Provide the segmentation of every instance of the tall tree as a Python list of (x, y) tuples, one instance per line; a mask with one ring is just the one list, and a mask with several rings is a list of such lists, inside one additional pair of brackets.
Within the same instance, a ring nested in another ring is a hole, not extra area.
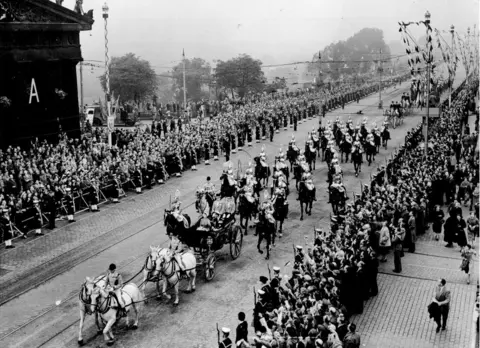
[(218, 61), (215, 70), (215, 76), (218, 85), (230, 93), (233, 98), (236, 92), (242, 98), (246, 93), (262, 91), (264, 88), (265, 81), (264, 74), (261, 68), (262, 63), (260, 60), (256, 60), (246, 54), (242, 54), (235, 58), (225, 61)]
[[(364, 28), (346, 40), (330, 44), (322, 50), (314, 54), (313, 61), (309, 66), (309, 71), (319, 74), (325, 79), (337, 80), (342, 77), (363, 74), (373, 70), (378, 64), (380, 50), (382, 54), (382, 60), (390, 57), (390, 47), (385, 43), (382, 30), (375, 28)], [(347, 61), (345, 62), (337, 62), (339, 61)]]
[[(185, 59), (185, 68), (187, 97), (187, 101), (190, 100), (196, 101), (201, 99), (204, 94), (202, 92), (202, 86), (208, 84), (211, 79), (211, 65), (201, 58)], [(177, 91), (176, 96), (177, 101), (183, 104), (183, 100), (184, 96), (183, 91), (183, 61), (174, 67), (172, 71), (172, 75), (174, 79), (174, 90)]]
[[(109, 67), (110, 77), (110, 89), (115, 95), (120, 97), (124, 101), (131, 101), (140, 102), (151, 98), (155, 94), (157, 87), (157, 77), (149, 62), (138, 57), (133, 53), (128, 53), (120, 57), (112, 57)], [(105, 74), (99, 77), (103, 89), (106, 93), (106, 79)]]

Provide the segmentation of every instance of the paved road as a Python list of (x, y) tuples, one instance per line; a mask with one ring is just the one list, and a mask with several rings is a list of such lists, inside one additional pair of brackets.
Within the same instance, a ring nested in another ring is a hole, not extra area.
[[(116, 261), (127, 279), (140, 270), (149, 244), (164, 244), (166, 240), (161, 220), (161, 210), (168, 202), (168, 198), (179, 186), (184, 195), (184, 206), (193, 201), (192, 192), (206, 175), (219, 176), (221, 164), (209, 167), (201, 167), (198, 173), (186, 173), (183, 178), (170, 181), (163, 187), (138, 196), (129, 197), (127, 202), (111, 207), (95, 215), (86, 215), (84, 220), (48, 235), (2, 256), (1, 268), (12, 270), (1, 279), (19, 279), (31, 269), (33, 275), (38, 273), (43, 276), (42, 269), (53, 270), (60, 267), (62, 274), (2, 306), (0, 322), (0, 345), (10, 347), (51, 347), (76, 346), (78, 311), (75, 297), (83, 277), (96, 275), (112, 261)], [(252, 287), (259, 275), (266, 275), (266, 262), (255, 250), (253, 236), (246, 236), (243, 253), (239, 259), (233, 262), (227, 257), (219, 262), (217, 277), (209, 284), (205, 284), (199, 276), (197, 292), (193, 295), (181, 295), (181, 306), (175, 309), (165, 302), (152, 301), (143, 309), (139, 331), (127, 331), (123, 321), (116, 327), (117, 347), (201, 347), (213, 347), (216, 341), (215, 322), (235, 328), (236, 311), (245, 310), (250, 320), (253, 304)], [(294, 194), (290, 197), (291, 212), (285, 227), (285, 237), (278, 244), (270, 263), (281, 266), (292, 259), (292, 243), (303, 244), (306, 236), (311, 240), (314, 226), (328, 223), (330, 208), (326, 201), (325, 164), (317, 166), (315, 177), (319, 201), (314, 205), (313, 216), (299, 222), (299, 213)], [(368, 304), (365, 314), (358, 318), (360, 332), (374, 342), (379, 334), (367, 327), (369, 320), (359, 321), (375, 310), (379, 319), (385, 314), (383, 306), (372, 305), (383, 296), (390, 300), (397, 282), (404, 283), (406, 278), (382, 274), (379, 279), (382, 291), (378, 298)], [(337, 111), (327, 117), (332, 120), (338, 115), (343, 119), (348, 118), (347, 114), (363, 109), (371, 123), (374, 119), (378, 124), (382, 118), (374, 108), (367, 109), (368, 104), (375, 104), (378, 98), (374, 96), (355, 104), (347, 106), (343, 112)], [(376, 167), (365, 167), (358, 179), (353, 176), (352, 164), (343, 165), (347, 188), (351, 191), (359, 191), (361, 181), (369, 181), (369, 172)], [(408, 119), (403, 126), (392, 132), (392, 143), (387, 151), (382, 150), (376, 165), (396, 146), (402, 143), (405, 131), (418, 123), (419, 119)], [(102, 339), (96, 336), (90, 317), (84, 335), (88, 347), (96, 347), (102, 344)], [(267, 154), (274, 155), (280, 146), (285, 146), (292, 132), (276, 135), (275, 144), (266, 143)], [(298, 142), (302, 143), (306, 133), (318, 122), (313, 120), (299, 126), (296, 136)], [(406, 290), (397, 295), (400, 303), (410, 295)], [(241, 154), (232, 160), (235, 164), (239, 157), (244, 164), (249, 156)], [(191, 206), (185, 210), (192, 216), (196, 216)], [(149, 285), (146, 294), (153, 294), (153, 286)], [(56, 300), (63, 300), (60, 306), (53, 305)], [(422, 312), (426, 304), (418, 302)], [(383, 285), (383, 277), (391, 280)], [(393, 91), (393, 95), (399, 95), (402, 91)], [(443, 341), (448, 341), (448, 330)], [(256, 154), (258, 149), (249, 152)], [(407, 254), (405, 262), (411, 257)], [(384, 96), (385, 102), (391, 102)], [(17, 330), (7, 337), (12, 330)]]

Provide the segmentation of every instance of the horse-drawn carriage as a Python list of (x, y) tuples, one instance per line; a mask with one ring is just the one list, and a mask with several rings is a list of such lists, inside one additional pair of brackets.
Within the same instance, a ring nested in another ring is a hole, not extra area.
[(237, 259), (241, 252), (243, 241), (243, 234), (240, 226), (236, 223), (235, 212), (235, 200), (231, 197), (226, 197), (222, 199), (214, 201), (210, 217), (203, 217), (195, 224), (188, 229), (183, 236), (179, 234), (179, 239), (185, 244), (193, 250), (197, 260), (197, 268), (203, 268), (206, 281), (211, 281), (215, 275), (215, 266), (217, 259), (215, 252), (220, 250), (227, 244), (229, 244), (229, 251), (232, 259)]

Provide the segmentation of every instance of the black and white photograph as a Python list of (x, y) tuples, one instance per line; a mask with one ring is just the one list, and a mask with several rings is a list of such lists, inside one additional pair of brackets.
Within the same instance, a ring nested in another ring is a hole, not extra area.
[(479, 190), (480, 0), (176, 0), (0, 0), (0, 348), (480, 348)]

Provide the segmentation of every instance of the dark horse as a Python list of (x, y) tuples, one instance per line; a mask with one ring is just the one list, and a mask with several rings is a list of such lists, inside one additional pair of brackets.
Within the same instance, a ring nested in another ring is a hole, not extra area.
[(303, 174), (307, 172), (306, 170), (307, 169), (303, 167), (298, 163), (297, 163), (294, 165), (293, 172), (296, 183), (296, 188), (298, 192), (299, 188), (299, 184), (302, 178)]
[(268, 185), (269, 176), (271, 175), (270, 167), (268, 166), (263, 166), (261, 163), (260, 156), (255, 156), (254, 159), (256, 163), (255, 168), (255, 173), (254, 173), (256, 181), (262, 184), (263, 186), (267, 187)]
[(315, 199), (315, 188), (314, 188), (310, 190), (308, 189), (305, 182), (301, 181), (299, 185), (299, 195), (298, 200), (300, 201), (301, 211), (301, 215), (300, 220), (303, 220), (304, 206), (305, 203), (305, 212), (307, 215), (311, 215), (312, 208), (313, 204), (313, 202)]
[(228, 197), (234, 197), (235, 199), (236, 193), (236, 186), (234, 180), (233, 180), (225, 173), (223, 173), (220, 178), (221, 182), (222, 181), (220, 193), (221, 198)]
[(390, 137), (390, 133), (387, 127), (386, 127), (381, 131), (382, 144), (385, 149), (387, 149), (387, 141), (391, 139)]
[(279, 231), (279, 238), (283, 237), (282, 236), (283, 228), (283, 223), (286, 218), (287, 218), (288, 212), (288, 203), (285, 195), (277, 195), (273, 204), (274, 208), (274, 212), (273, 217), (275, 218), (276, 224), (275, 229)]
[(315, 170), (315, 164), (317, 155), (317, 151), (316, 150), (313, 146), (313, 142), (311, 146), (307, 143), (305, 146), (305, 158), (307, 163), (308, 163), (310, 171)]
[(181, 242), (189, 246), (198, 245), (200, 241), (199, 238), (199, 234), (195, 233), (197, 226), (197, 224), (191, 225), (191, 220), (188, 214), (183, 214), (179, 215), (182, 217), (181, 221), (175, 217), (171, 210), (165, 209), (164, 214), (164, 224), (166, 227), (167, 236), (168, 235), (172, 234), (178, 237)]
[(329, 190), (330, 196), (330, 201), (332, 206), (333, 214), (337, 215), (342, 210), (345, 208), (345, 204), (346, 200), (345, 192), (341, 191), (335, 187), (331, 186)]
[(368, 162), (369, 167), (373, 161), (375, 161), (376, 147), (374, 143), (373, 144), (369, 142), (365, 142), (364, 149), (365, 149), (366, 159)]
[[(247, 235), (249, 224), (249, 220), (254, 218), (256, 216), (258, 209), (258, 202), (255, 198), (253, 203), (247, 197), (244, 192), (240, 192), (239, 197), (238, 210), (240, 217), (239, 221), (242, 228), (245, 228), (245, 235)], [(244, 225), (241, 223), (245, 221)]]
[(328, 145), (328, 140), (326, 136), (324, 135), (322, 135), (320, 141), (321, 154), (322, 156), (322, 161), (325, 161), (325, 156)]
[(339, 145), (340, 151), (340, 159), (343, 164), (343, 158), (345, 153), (345, 162), (347, 162), (348, 164), (349, 155), (351, 152), (352, 147), (352, 143), (347, 141), (346, 140), (345, 135)]
[(296, 148), (296, 144), (294, 149), (294, 144), (289, 144), (289, 146), (287, 152), (287, 160), (289, 161), (290, 165), (290, 171), (294, 170), (293, 169), (293, 166), (296, 161), (299, 154), (299, 150), (297, 146)]
[(353, 165), (354, 163), (355, 176), (358, 177), (359, 172), (361, 172), (362, 157), (362, 153), (359, 147), (355, 146), (352, 151), (351, 157), (352, 159)]
[(271, 244), (275, 245), (275, 234), (276, 230), (275, 227), (275, 223), (273, 223), (266, 217), (264, 209), (259, 212), (259, 221), (256, 227), (256, 234), (258, 234), (258, 238), (257, 249), (261, 255), (263, 252), (260, 247), (264, 238), (267, 244), (266, 247), (266, 255), (265, 259), (268, 260), (270, 255)]

